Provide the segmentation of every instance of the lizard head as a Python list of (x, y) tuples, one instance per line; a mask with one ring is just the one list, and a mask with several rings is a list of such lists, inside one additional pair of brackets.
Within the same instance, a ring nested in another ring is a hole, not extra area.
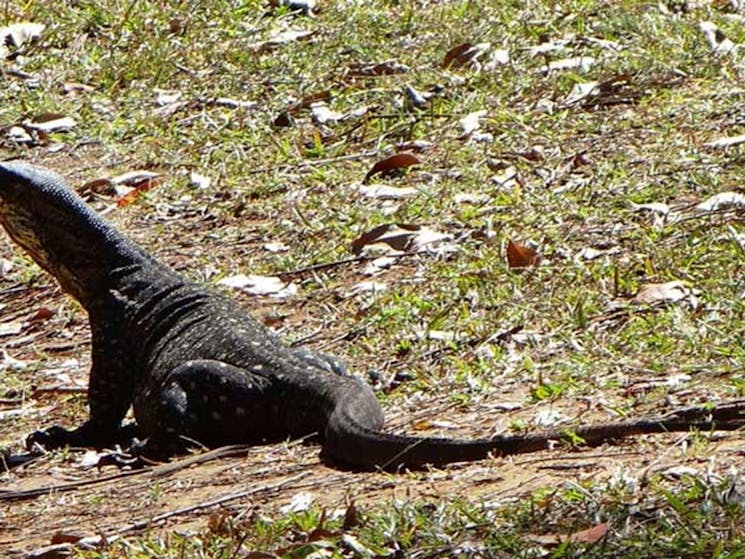
[(85, 305), (110, 265), (112, 256), (117, 253), (115, 245), (123, 239), (118, 233), (91, 210), (75, 192), (70, 189), (62, 178), (47, 170), (16, 162), (0, 162), (0, 222), (11, 238), (27, 252), (35, 262), (57, 279), (62, 288)]

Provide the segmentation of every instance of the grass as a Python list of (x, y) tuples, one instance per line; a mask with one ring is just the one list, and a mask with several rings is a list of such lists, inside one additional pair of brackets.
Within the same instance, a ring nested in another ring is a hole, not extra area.
[[(334, 265), (320, 272), (296, 274), (300, 294), (288, 302), (242, 299), (290, 340), (304, 339), (349, 361), (356, 372), (372, 380), (388, 410), (414, 411), (439, 398), (464, 411), (500, 401), (518, 401), (523, 412), (505, 417), (503, 428), (534, 428), (542, 409), (604, 421), (609, 413), (634, 416), (743, 395), (742, 208), (703, 214), (694, 205), (719, 192), (741, 189), (743, 147), (711, 148), (707, 141), (743, 133), (743, 54), (713, 55), (698, 23), (711, 20), (735, 43), (745, 42), (742, 13), (730, 12), (727, 3), (656, 4), (589, 0), (566, 2), (355, 2), (321, 3), (319, 12), (309, 17), (262, 2), (81, 1), (74, 3), (40, 2), (0, 6), (0, 24), (34, 20), (47, 26), (38, 42), (20, 47), (20, 57), (3, 65), (29, 74), (5, 73), (0, 91), (0, 119), (9, 126), (48, 112), (72, 116), (78, 124), (68, 132), (54, 132), (31, 148), (3, 141), (0, 156), (24, 158), (56, 168), (76, 184), (136, 169), (153, 169), (163, 176), (156, 187), (108, 216), (170, 264), (203, 281), (243, 272), (276, 275), (349, 258), (354, 239), (383, 223), (414, 223), (450, 234), (457, 249), (448, 255), (410, 254), (373, 279), (389, 284), (387, 292), (344, 297), (351, 286), (365, 279), (363, 264)], [(297, 513), (234, 511), (206, 516), (196, 538), (157, 531), (132, 536), (83, 557), (242, 557), (252, 550), (285, 557), (577, 556), (742, 557), (742, 499), (724, 499), (734, 473), (726, 471), (728, 453), (714, 476), (636, 473), (635, 479), (577, 479), (505, 502), (463, 497), (381, 503), (355, 499), (359, 518), (350, 524), (321, 506)], [(372, 181), (419, 190), (412, 198), (390, 201), (362, 197), (358, 185), (374, 163), (412, 142), (428, 142), (420, 164), (397, 177)], [(642, 284), (685, 280), (697, 299), (649, 306), (629, 302)], [(51, 281), (5, 244), (1, 255), (16, 264), (8, 280), (49, 292)], [(542, 264), (521, 274), (508, 266), (505, 250), (508, 239), (537, 245)], [(446, 69), (440, 64), (449, 49), (465, 42), (491, 44), (477, 65)], [(547, 543), (534, 535), (570, 534), (602, 522), (612, 527), (600, 542)], [(576, 85), (592, 80), (617, 84), (593, 102), (566, 103)], [(8, 398), (39, 380), (27, 371), (2, 370), (0, 376)], [(319, 97), (348, 119), (319, 124), (303, 100)], [(409, 71), (370, 77), (355, 76), (356, 67), (390, 60), (406, 66)], [(463, 136), (459, 119), (481, 109), (486, 142)], [(85, 319), (73, 303), (56, 298), (65, 325), (79, 334)], [(38, 425), (19, 419), (2, 421), (9, 445)], [(26, 347), (20, 354), (38, 369), (56, 363), (57, 355)], [(545, 71), (547, 63), (574, 57), (593, 57), (592, 67)], [(678, 458), (703, 464), (709, 450), (693, 437)], [(84, 400), (77, 396), (64, 403), (67, 420), (85, 415)], [(422, 109), (406, 103), (405, 86), (431, 96)], [(287, 30), (309, 31), (308, 37), (284, 43), (270, 42)], [(489, 67), (489, 55), (499, 48), (509, 50), (510, 62)], [(200, 190), (189, 184), (192, 171), (211, 177), (212, 186)], [(665, 203), (671, 212), (666, 219), (634, 205)], [(65, 83), (87, 84), (90, 93), (65, 94)], [(220, 97), (256, 105), (235, 108), (214, 101)], [(266, 242), (282, 242), (289, 250), (275, 253), (263, 248)], [(281, 112), (291, 112), (292, 126), (273, 125)], [(485, 201), (458, 203), (460, 194), (485, 195)], [(547, 39), (557, 46), (538, 54), (530, 51)], [(113, 201), (104, 194), (93, 201), (101, 207)], [(674, 374), (686, 374), (681, 384), (666, 382)], [(433, 330), (457, 334), (443, 341)]]

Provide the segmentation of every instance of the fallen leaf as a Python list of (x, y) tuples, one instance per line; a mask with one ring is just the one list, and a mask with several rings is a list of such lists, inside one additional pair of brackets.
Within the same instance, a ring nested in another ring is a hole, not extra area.
[[(430, 245), (441, 243), (446, 243), (452, 239), (450, 235), (444, 234), (425, 227), (409, 224), (388, 223), (377, 227), (364, 234), (352, 242), (352, 252), (357, 255), (365, 254), (366, 255), (417, 252), (422, 251)], [(445, 246), (442, 250), (449, 251), (451, 247)]]
[(36, 141), (23, 126), (15, 126), (11, 126), (5, 133), (6, 139), (13, 143), (18, 144), (34, 144)]
[(735, 136), (719, 138), (706, 143), (704, 146), (714, 148), (724, 148), (733, 146), (745, 143), (745, 134)]
[(21, 333), (23, 329), (23, 323), (19, 321), (15, 321), (13, 322), (6, 322), (0, 323), (0, 337), (14, 335)]
[(545, 408), (536, 412), (534, 419), (535, 425), (541, 427), (553, 427), (568, 420), (567, 416), (558, 410), (549, 408)]
[(572, 57), (549, 62), (549, 63), (541, 69), (545, 72), (574, 69), (587, 72), (595, 63), (596, 61), (595, 57), (584, 56), (580, 57)]
[(26, 368), (30, 362), (17, 359), (8, 354), (6, 350), (2, 349), (0, 352), (2, 355), (2, 361), (0, 361), (0, 370), (7, 370), (18, 371)]
[(684, 299), (692, 294), (691, 290), (684, 281), (678, 280), (672, 281), (660, 284), (643, 284), (630, 302), (638, 304), (653, 304), (659, 302), (675, 302)]
[(284, 252), (288, 251), (290, 247), (284, 243), (280, 242), (268, 242), (263, 245), (263, 248), (269, 252), (273, 253), (277, 253)]
[(287, 30), (277, 31), (271, 35), (268, 40), (251, 45), (251, 48), (260, 51), (272, 47), (308, 38), (314, 34), (314, 31), (311, 31), (299, 29), (285, 29)]
[(347, 74), (353, 77), (374, 77), (386, 75), (391, 75), (407, 73), (410, 71), (410, 67), (394, 60), (388, 60), (380, 63), (359, 63), (351, 64), (348, 69)]
[(590, 528), (570, 534), (566, 539), (572, 542), (579, 543), (595, 543), (603, 538), (607, 533), (609, 528), (608, 523), (604, 522)]
[(212, 180), (208, 177), (195, 172), (190, 172), (190, 185), (198, 189), (203, 190), (208, 189), (211, 185)]
[(358, 187), (358, 191), (363, 197), (385, 200), (395, 200), (408, 198), (420, 194), (419, 190), (413, 187), (395, 187), (383, 184), (366, 185), (362, 184)]
[(479, 130), (480, 126), (480, 119), (487, 114), (487, 110), (480, 110), (468, 114), (460, 120), (460, 124), (463, 131), (463, 136), (466, 137)]
[(86, 94), (94, 92), (95, 88), (89, 85), (84, 84), (75, 82), (64, 82), (63, 85), (63, 92), (67, 95), (71, 95)]
[(713, 53), (718, 56), (727, 54), (735, 50), (738, 46), (734, 42), (727, 38), (721, 30), (713, 23), (709, 21), (701, 21), (699, 24), (699, 28), (707, 40)]
[(588, 81), (590, 82), (579, 83), (575, 83), (570, 92), (564, 100), (564, 105), (570, 105), (577, 104), (581, 101), (597, 93), (599, 89), (599, 81)]
[(344, 114), (330, 109), (326, 102), (322, 101), (313, 103), (310, 107), (311, 113), (315, 121), (320, 124), (333, 123), (341, 121), (345, 116)]
[(468, 42), (460, 44), (450, 49), (446, 54), (443, 60), (442, 65), (443, 68), (448, 68), (454, 65), (461, 66), (464, 62), (464, 56), (473, 46), (471, 43)]
[(25, 126), (32, 129), (47, 133), (52, 132), (67, 131), (71, 129), (76, 125), (76, 121), (70, 117), (55, 113), (44, 113), (34, 117), (32, 120), (26, 122)]
[(698, 469), (688, 466), (674, 466), (666, 469), (659, 473), (665, 476), (676, 479), (680, 479), (686, 476), (697, 477), (701, 474)]
[(293, 496), (288, 504), (283, 506), (279, 510), (284, 514), (301, 512), (309, 509), (311, 505), (315, 502), (316, 498), (314, 494), (309, 492), (300, 492)]
[(370, 178), (378, 174), (384, 177), (389, 176), (395, 172), (413, 165), (421, 163), (420, 161), (416, 156), (406, 153), (400, 153), (379, 161), (368, 171), (363, 180), (363, 184), (366, 184)]
[(442, 63), (442, 68), (458, 68), (468, 66), (475, 66), (475, 70), (480, 68), (476, 60), (491, 49), (491, 44), (487, 42), (476, 44), (466, 42), (450, 49), (446, 54)]
[(534, 266), (539, 262), (539, 257), (535, 249), (509, 240), (507, 247), (507, 256), (509, 267), (512, 269), (523, 269)]
[(11, 260), (4, 258), (0, 258), (0, 278), (7, 278), (14, 269), (14, 264)]
[(715, 195), (698, 204), (696, 210), (708, 212), (734, 208), (741, 208), (745, 207), (745, 195), (738, 192), (727, 191)]
[(495, 49), (490, 55), (489, 59), (484, 66), (484, 70), (489, 71), (493, 70), (499, 66), (505, 65), (509, 63), (511, 59), (509, 51), (505, 49)]
[(463, 193), (457, 194), (453, 198), (456, 204), (464, 204), (481, 205), (486, 203), (490, 201), (491, 197), (487, 194), (483, 194), (479, 193), (478, 194), (470, 193)]
[[(53, 534), (50, 539), (50, 544), (54, 545), (75, 543), (83, 539), (87, 535), (83, 532), (67, 531), (58, 531)], [(54, 557), (69, 557), (70, 548), (65, 550), (60, 550), (59, 554), (55, 553), (48, 555), (43, 555), (44, 559), (51, 559)], [(32, 552), (33, 557), (38, 557)]]
[(422, 93), (416, 90), (412, 85), (406, 84), (404, 91), (407, 99), (413, 106), (421, 108), (427, 105), (428, 100), (431, 95)]
[(647, 203), (637, 204), (631, 203), (632, 210), (639, 211), (643, 210), (647, 211), (664, 216), (668, 215), (671, 210), (667, 204), (663, 203), (656, 203)]
[(389, 288), (386, 283), (373, 281), (361, 281), (350, 288), (345, 294), (345, 298), (348, 298), (356, 296), (362, 293), (377, 293), (385, 291)]
[(110, 179), (119, 197), (117, 204), (118, 207), (125, 207), (131, 204), (143, 193), (158, 185), (158, 173), (141, 170), (125, 173)]
[(11, 44), (17, 48), (29, 41), (39, 38), (44, 30), (46, 26), (43, 24), (28, 22), (18, 22), (5, 27), (0, 28), (0, 45)]
[(227, 277), (219, 281), (218, 285), (239, 289), (249, 294), (259, 296), (269, 296), (275, 298), (285, 298), (293, 296), (297, 294), (297, 285), (291, 282), (289, 283), (276, 276), (267, 276), (238, 274), (233, 276)]
[(54, 316), (55, 312), (47, 307), (40, 307), (28, 320), (28, 322), (42, 322), (47, 320)]

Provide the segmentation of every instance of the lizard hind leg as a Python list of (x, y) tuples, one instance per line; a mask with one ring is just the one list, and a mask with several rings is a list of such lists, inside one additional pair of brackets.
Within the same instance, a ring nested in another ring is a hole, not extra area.
[(284, 434), (277, 432), (278, 423), (279, 396), (270, 379), (253, 373), (249, 370), (216, 360), (197, 360), (185, 362), (173, 369), (157, 387), (145, 387), (135, 398), (134, 408), (136, 420), (147, 440), (138, 450), (146, 455), (165, 456), (180, 452), (195, 443), (209, 447), (238, 443), (257, 443), (281, 438)]
[(307, 365), (341, 376), (352, 376), (344, 362), (332, 355), (317, 351), (302, 346), (291, 349), (292, 353)]

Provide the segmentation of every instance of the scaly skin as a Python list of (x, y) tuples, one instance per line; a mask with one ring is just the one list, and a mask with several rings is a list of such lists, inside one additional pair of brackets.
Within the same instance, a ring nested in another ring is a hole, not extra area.
[[(489, 439), (466, 440), (399, 436), (383, 433), (383, 412), (372, 390), (331, 357), (302, 349), (292, 350), (232, 300), (183, 278), (120, 233), (88, 207), (57, 175), (23, 163), (0, 163), (0, 221), (12, 239), (61, 284), (88, 312), (92, 334), (92, 360), (88, 396), (91, 417), (73, 431), (57, 426), (32, 434), (28, 440), (50, 448), (64, 446), (105, 446), (122, 438), (121, 423), (131, 405), (141, 434), (147, 437), (144, 452), (161, 456), (181, 451), (186, 438), (210, 447), (236, 443), (260, 443), (316, 435), (322, 443), (325, 457), (360, 469), (412, 467), (482, 459), (488, 456), (536, 451), (563, 437), (563, 433), (555, 430), (521, 436), (499, 436)], [(690, 429), (735, 429), (745, 424), (740, 402), (715, 408), (686, 410), (666, 417), (580, 427), (573, 432), (590, 444), (637, 434)]]

